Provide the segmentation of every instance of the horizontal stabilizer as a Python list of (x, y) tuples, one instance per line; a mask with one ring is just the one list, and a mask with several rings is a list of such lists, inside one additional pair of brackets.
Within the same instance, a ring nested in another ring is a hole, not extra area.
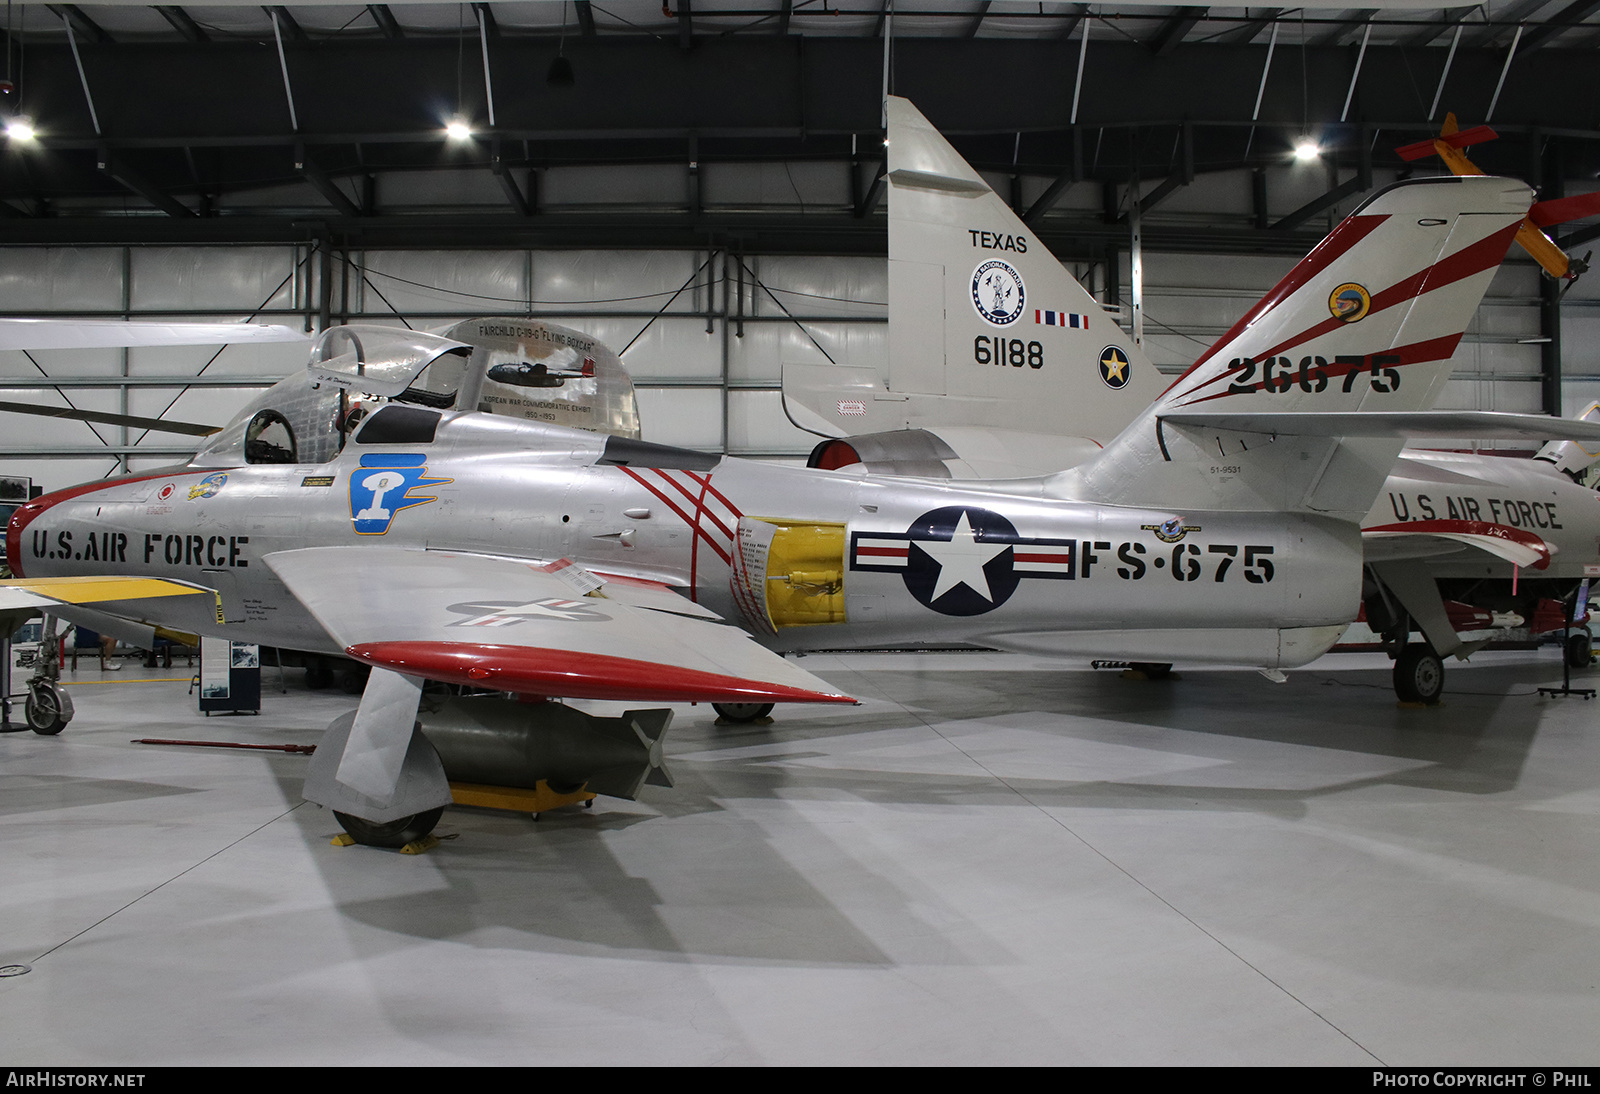
[(0, 318), (0, 350), (39, 350), (268, 343), (307, 342), (308, 334), (287, 326), (238, 323), (171, 323), (107, 320)]
[(1445, 438), (1559, 440), (1600, 443), (1600, 423), (1541, 415), (1483, 411), (1313, 412), (1288, 413), (1175, 411), (1158, 415), (1161, 422), (1172, 427), (1270, 435), (1330, 437)]

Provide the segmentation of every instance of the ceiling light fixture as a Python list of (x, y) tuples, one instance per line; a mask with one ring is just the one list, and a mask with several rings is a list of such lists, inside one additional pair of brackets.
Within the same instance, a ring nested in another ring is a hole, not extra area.
[(445, 127), (445, 132), (448, 139), (459, 142), (469, 140), (473, 133), (471, 126), (464, 120), (457, 118), (449, 120)]
[(563, 0), (561, 33), (558, 43), (558, 56), (552, 60), (548, 70), (546, 80), (548, 85), (554, 87), (572, 87), (575, 83), (575, 74), (571, 61), (564, 56), (564, 43), (566, 24), (566, 2)]
[(5, 130), (7, 137), (16, 141), (31, 141), (35, 139), (37, 134), (31, 120), (21, 117), (14, 117), (6, 123)]
[(1294, 146), (1294, 155), (1297, 161), (1304, 162), (1309, 162), (1320, 157), (1321, 150), (1316, 140), (1309, 136), (1304, 136), (1297, 139)]

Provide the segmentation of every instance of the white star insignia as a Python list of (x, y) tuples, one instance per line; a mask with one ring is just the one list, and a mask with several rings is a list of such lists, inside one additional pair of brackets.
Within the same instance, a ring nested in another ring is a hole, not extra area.
[(956, 586), (964, 584), (991, 603), (995, 600), (983, 567), (990, 561), (1010, 548), (1011, 544), (979, 542), (970, 524), (967, 513), (964, 509), (950, 541), (916, 540), (916, 544), (940, 565), (940, 574), (929, 601), (936, 600)]

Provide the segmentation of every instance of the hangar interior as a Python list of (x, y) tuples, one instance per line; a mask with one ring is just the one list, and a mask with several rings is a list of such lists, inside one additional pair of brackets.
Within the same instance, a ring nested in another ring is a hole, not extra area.
[[(16, 1063), (1593, 1063), (1600, 782), (1589, 703), (1536, 697), (1561, 666), (1545, 652), (1478, 655), (1439, 709), (1396, 710), (1380, 655), (1333, 655), (1276, 687), (1251, 672), (1202, 671), (1144, 684), (1032, 657), (984, 653), (811, 655), (804, 665), (865, 701), (858, 712), (783, 711), (771, 727), (718, 727), (705, 707), (678, 706), (669, 749), (679, 786), (540, 819), (458, 808), (443, 827), (458, 838), (419, 859), (327, 844), (337, 825), (299, 797), (300, 758), (128, 745), (142, 735), (308, 744), (356, 701), (273, 675), (260, 719), (202, 721), (180, 670), (69, 673), (80, 714), (61, 736), (0, 735), (5, 931), (0, 1013)], [(791, 361), (887, 366), (881, 89), (912, 99), (1121, 323), (1131, 325), (1130, 212), (1141, 222), (1144, 346), (1164, 373), (1183, 370), (1344, 215), (1386, 182), (1445, 169), (1392, 151), (1436, 134), (1446, 109), (1500, 133), (1472, 156), (1555, 197), (1597, 189), (1600, 3), (1518, 0), (1461, 8), (1286, 9), (943, 0), (841, 4), (788, 0), (558, 1), (454, 5), (18, 5), (8, 10), (5, 114), (36, 127), (0, 148), (0, 316), (440, 325), (475, 315), (531, 315), (583, 329), (620, 352), (638, 388), (644, 439), (762, 460), (802, 462), (816, 440), (784, 416), (778, 369)], [(1459, 346), (1441, 407), (1573, 414), (1600, 396), (1600, 285), (1591, 274), (1564, 288), (1514, 252)], [(220, 425), (265, 385), (305, 365), (301, 346), (0, 352), (0, 399)], [(132, 428), (5, 416), (0, 470), (52, 489), (181, 460), (184, 440)], [(1584, 221), (1556, 238), (1581, 257), (1600, 231)], [(1298, 163), (1291, 146), (1308, 134), (1322, 155)]]

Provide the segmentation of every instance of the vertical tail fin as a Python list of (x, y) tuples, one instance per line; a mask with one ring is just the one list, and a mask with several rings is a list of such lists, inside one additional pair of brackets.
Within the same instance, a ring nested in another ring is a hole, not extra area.
[(1162, 382), (1150, 361), (1019, 217), (908, 100), (889, 99), (888, 175), (890, 226), (890, 389), (1006, 402), (1011, 429), (1109, 439), (1161, 390)]
[(889, 371), (886, 388), (876, 369), (818, 365), (784, 365), (784, 408), (797, 425), (824, 436), (858, 435), (909, 428), (969, 427), (1108, 442), (1158, 395), (1165, 383), (1150, 361), (985, 180), (906, 99), (888, 100), (889, 308)]
[[(1209, 508), (1301, 508), (1333, 513), (1365, 512), (1399, 448), (1400, 441), (1327, 437), (1309, 426), (1305, 436), (1289, 436), (1280, 416), (1302, 413), (1421, 410), (1434, 405), (1450, 373), (1452, 355), (1526, 212), (1532, 193), (1519, 182), (1481, 176), (1416, 179), (1384, 189), (1343, 222), (1183, 375), (1084, 472), (1089, 491), (1105, 500)], [(1281, 419), (1272, 435), (1195, 424), (1196, 414), (1272, 413)], [(1185, 426), (1163, 425), (1163, 414), (1186, 411)]]

